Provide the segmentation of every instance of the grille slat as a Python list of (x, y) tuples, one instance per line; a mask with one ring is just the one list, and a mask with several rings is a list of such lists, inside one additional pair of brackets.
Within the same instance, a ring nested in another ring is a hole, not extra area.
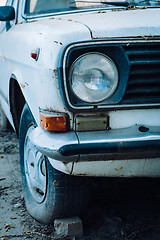
[(151, 84), (155, 85), (160, 86), (160, 82), (158, 78), (157, 80), (156, 78), (153, 80), (149, 78), (147, 80), (145, 79), (138, 78), (136, 79), (130, 80), (129, 84), (128, 82), (128, 87), (133, 85), (134, 87), (134, 85), (141, 86), (141, 85), (144, 86), (144, 84), (151, 86), (153, 85)]
[(132, 57), (137, 56), (141, 56), (141, 57), (149, 55), (150, 56), (151, 56), (154, 55), (152, 56), (160, 55), (160, 50), (146, 50), (148, 51), (144, 50), (143, 51), (141, 50), (138, 51), (138, 49), (136, 52), (133, 50), (129, 51), (126, 51), (127, 55), (131, 57), (134, 56)]
[(139, 88), (141, 87), (137, 88), (133, 89), (135, 88), (129, 89), (128, 88), (127, 94), (131, 94), (130, 93), (137, 95), (135, 94), (139, 94), (146, 95), (146, 97), (148, 93), (152, 92), (152, 94), (155, 93), (156, 94), (160, 94), (160, 89), (156, 88), (158, 89), (154, 88), (152, 88), (148, 89), (144, 87)]
[(160, 79), (160, 68), (158, 69), (135, 69), (130, 72), (130, 77), (131, 75), (133, 79), (133, 76), (138, 77), (136, 76), (141, 76), (141, 78), (144, 74), (144, 79), (147, 79), (149, 75), (150, 76), (150, 78), (151, 76), (154, 81), (154, 77), (158, 76)]
[(132, 44), (129, 46), (124, 46), (125, 51), (128, 56), (130, 63), (130, 72), (128, 82), (128, 84), (121, 104), (144, 104), (148, 103), (152, 104), (156, 103), (160, 103), (160, 44), (159, 42), (157, 43)]
[(130, 62), (131, 66), (134, 65), (147, 65), (149, 68), (149, 65), (154, 65), (158, 64), (159, 66), (160, 62), (160, 59), (155, 59), (157, 60), (153, 59), (154, 60), (150, 59), (152, 60), (148, 60), (144, 59), (146, 60), (131, 60)]

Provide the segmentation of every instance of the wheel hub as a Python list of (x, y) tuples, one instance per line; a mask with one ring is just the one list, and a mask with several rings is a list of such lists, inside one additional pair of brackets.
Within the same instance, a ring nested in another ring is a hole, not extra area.
[(34, 128), (32, 125), (28, 130), (26, 136), (24, 146), (24, 162), (25, 174), (29, 190), (33, 198), (39, 203), (43, 202), (45, 198), (47, 187), (47, 179), (46, 160), (46, 156), (39, 152), (31, 142), (29, 138), (29, 136), (33, 130)]

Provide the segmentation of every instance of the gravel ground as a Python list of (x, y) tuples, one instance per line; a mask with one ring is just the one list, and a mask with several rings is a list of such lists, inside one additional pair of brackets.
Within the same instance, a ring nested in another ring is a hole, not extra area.
[[(93, 180), (92, 189), (92, 202), (83, 222), (84, 230), (84, 236), (82, 240), (154, 240), (160, 240), (160, 184), (160, 179), (114, 179), (98, 178)], [(14, 240), (30, 239), (39, 240), (56, 239), (53, 227), (44, 225), (37, 222), (26, 212), (21, 186), (21, 181), (19, 165), (18, 148), (18, 141), (14, 131), (6, 131), (0, 128), (0, 239), (5, 240), (9, 239)]]

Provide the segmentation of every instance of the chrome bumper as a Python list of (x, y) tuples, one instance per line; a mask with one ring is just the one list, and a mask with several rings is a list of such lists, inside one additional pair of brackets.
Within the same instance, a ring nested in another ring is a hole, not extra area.
[(133, 126), (133, 127), (122, 129), (118, 129), (106, 131), (75, 132), (59, 133), (53, 133), (45, 131), (40, 127), (35, 128), (31, 134), (30, 137), (31, 142), (35, 145), (38, 150), (49, 157), (63, 162), (91, 161), (107, 160), (134, 159), (154, 158), (160, 156), (160, 127), (148, 127), (148, 131), (142, 132), (140, 126)]

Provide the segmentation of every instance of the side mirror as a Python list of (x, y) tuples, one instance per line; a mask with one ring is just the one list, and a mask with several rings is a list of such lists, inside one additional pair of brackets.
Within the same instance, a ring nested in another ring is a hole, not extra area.
[(9, 6), (4, 6), (0, 7), (0, 21), (10, 21), (15, 19), (15, 11), (13, 7)]

